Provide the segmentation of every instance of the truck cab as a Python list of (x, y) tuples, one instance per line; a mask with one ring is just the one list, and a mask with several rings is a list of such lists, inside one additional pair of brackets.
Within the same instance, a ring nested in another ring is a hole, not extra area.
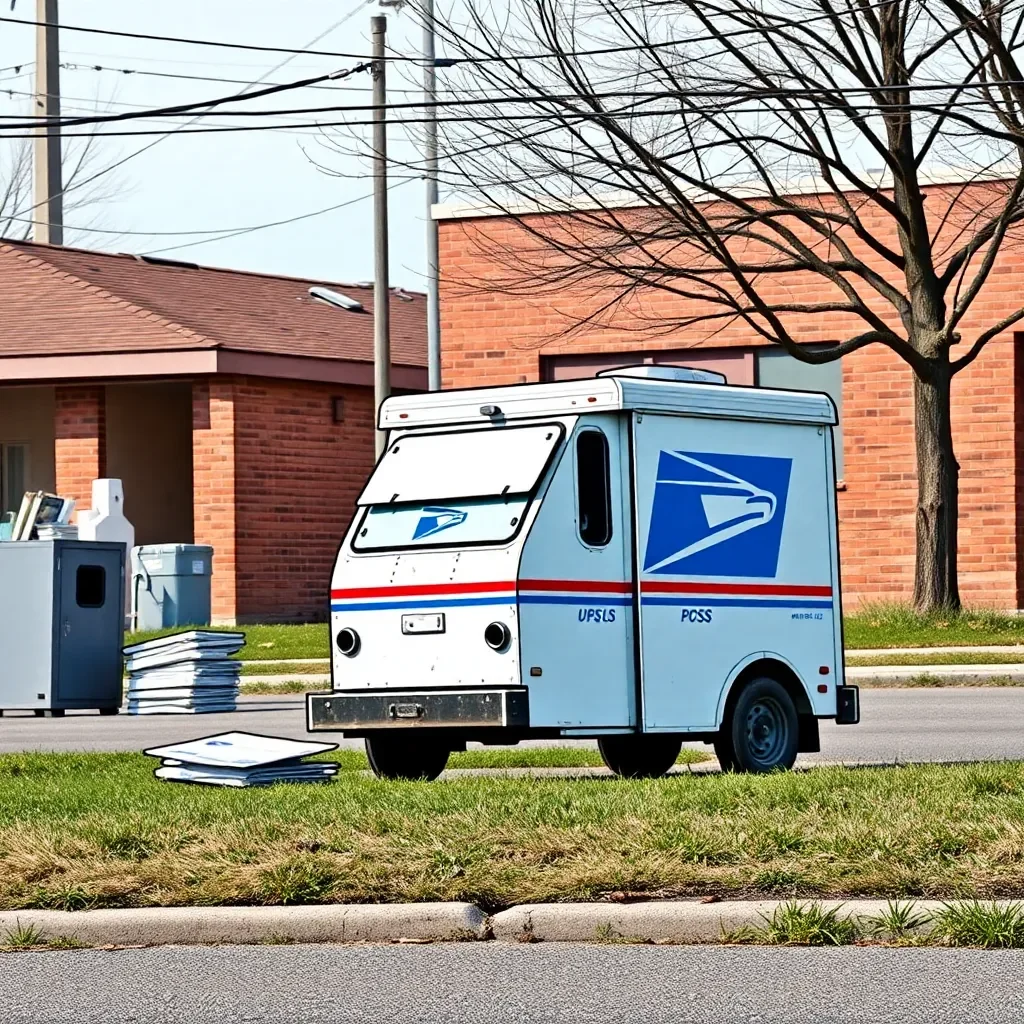
[(836, 410), (827, 394), (732, 386), (709, 371), (643, 365), (582, 380), (394, 397), (382, 404), (379, 424), (389, 438), (338, 553), (331, 585), (332, 690), (307, 697), (307, 728), (364, 738), (372, 770), (386, 778), (434, 778), (469, 740), (504, 746), (530, 738), (594, 738), (608, 767), (622, 776), (660, 776), (677, 760), (683, 740), (712, 743), (723, 769), (758, 772), (791, 767), (798, 752), (818, 750), (818, 720), (859, 721), (858, 691), (844, 683), (833, 434)]

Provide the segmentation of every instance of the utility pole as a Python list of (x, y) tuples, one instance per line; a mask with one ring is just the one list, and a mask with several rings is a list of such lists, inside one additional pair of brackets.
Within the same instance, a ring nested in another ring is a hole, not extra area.
[(59, 47), (58, 32), (58, 0), (36, 0), (36, 21), (43, 23), (36, 28), (35, 113), (38, 118), (53, 121), (52, 126), (36, 129), (37, 137), (33, 143), (33, 240), (44, 243), (63, 244), (63, 200), (60, 113)]
[[(373, 132), (374, 228), (375, 267), (374, 300), (374, 394), (375, 416), (379, 415), (380, 405), (390, 393), (390, 310), (387, 197), (386, 111), (385, 50), (386, 20), (385, 16), (372, 16), (371, 30), (373, 65), (372, 76), (374, 117)], [(387, 433), (378, 429), (375, 435), (375, 449), (378, 458), (383, 454)]]
[(441, 390), (440, 320), (439, 307), (439, 267), (438, 228), (431, 211), (438, 200), (438, 163), (436, 89), (434, 0), (423, 0), (424, 89), (427, 120), (425, 142), (427, 238), (427, 327), (428, 349), (428, 386), (430, 391)]

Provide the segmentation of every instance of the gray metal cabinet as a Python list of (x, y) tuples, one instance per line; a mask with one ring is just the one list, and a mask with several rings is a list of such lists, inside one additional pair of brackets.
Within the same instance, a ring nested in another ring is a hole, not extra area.
[(62, 714), (65, 709), (95, 709), (114, 714), (121, 704), (125, 546), (115, 543), (60, 540), (0, 543), (0, 709), (32, 709), (41, 714)]

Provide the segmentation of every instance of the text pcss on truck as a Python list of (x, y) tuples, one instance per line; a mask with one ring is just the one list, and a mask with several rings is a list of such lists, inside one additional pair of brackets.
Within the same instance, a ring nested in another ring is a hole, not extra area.
[(388, 441), (337, 555), (331, 586), (332, 691), (307, 696), (307, 728), (364, 738), (372, 770), (387, 778), (435, 778), (467, 741), (510, 745), (524, 739), (595, 738), (607, 767), (624, 776), (661, 776), (676, 760), (683, 740), (712, 743), (723, 768), (757, 773), (792, 766), (798, 752), (819, 750), (819, 718), (851, 725), (859, 720), (858, 690), (844, 683), (832, 400), (825, 394), (727, 385), (723, 376), (705, 371), (644, 365), (581, 380), (392, 397), (379, 410)]

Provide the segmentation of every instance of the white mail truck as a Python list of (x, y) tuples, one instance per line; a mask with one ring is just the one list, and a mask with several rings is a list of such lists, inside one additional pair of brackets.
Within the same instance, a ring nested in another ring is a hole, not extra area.
[(792, 766), (798, 752), (819, 750), (818, 720), (859, 721), (858, 691), (844, 684), (833, 428), (835, 404), (824, 394), (730, 385), (709, 371), (643, 365), (580, 380), (392, 397), (381, 405), (379, 426), (388, 432), (386, 450), (360, 496), (350, 529), (339, 550), (331, 586), (332, 690), (307, 697), (307, 727), (364, 738), (371, 766), (379, 777), (434, 779), (467, 740), (499, 745), (544, 738), (595, 738), (607, 767), (623, 776), (661, 776), (675, 763), (684, 740), (711, 743), (724, 769), (757, 773)]

